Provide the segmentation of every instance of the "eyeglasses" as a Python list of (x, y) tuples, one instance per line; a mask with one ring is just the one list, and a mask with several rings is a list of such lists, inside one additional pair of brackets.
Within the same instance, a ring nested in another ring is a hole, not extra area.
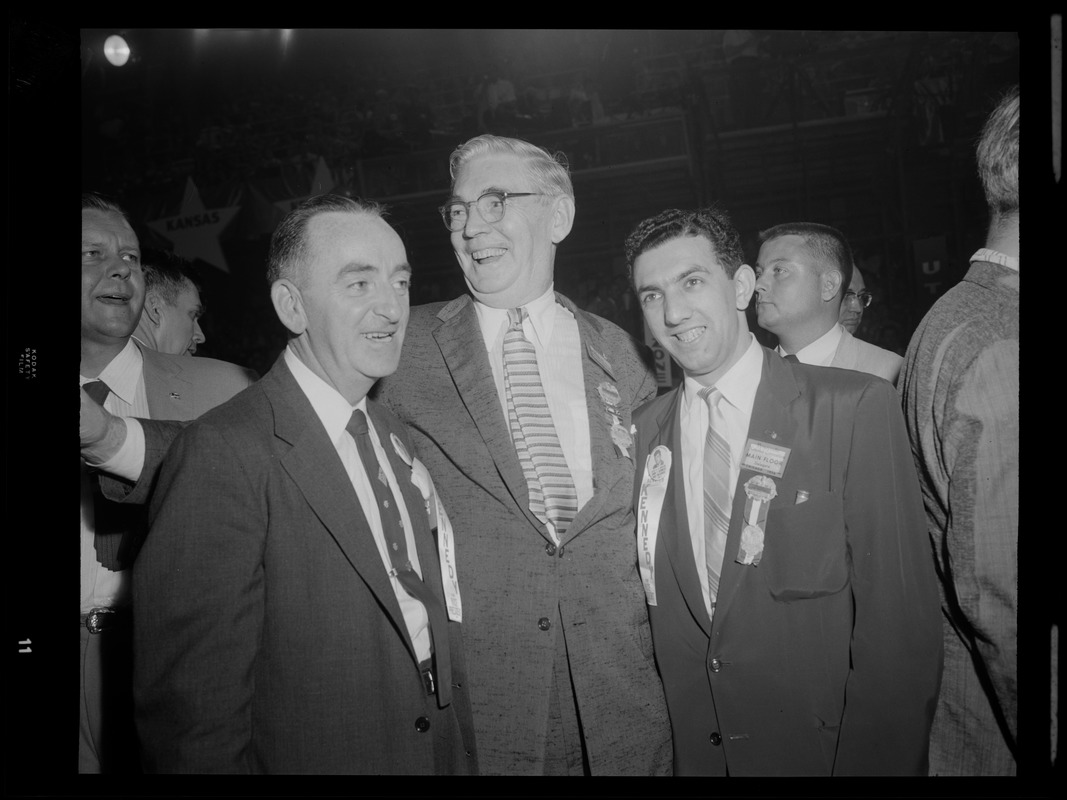
[(869, 307), (873, 299), (872, 294), (868, 291), (865, 290), (858, 293), (851, 291), (846, 291), (843, 298), (845, 302), (852, 300), (858, 301), (862, 305), (863, 309)]
[(455, 200), (439, 208), (446, 228), (452, 231), (458, 231), (463, 229), (467, 222), (469, 210), (472, 205), (476, 206), (482, 218), (488, 223), (500, 222), (504, 215), (508, 198), (542, 195), (544, 193), (524, 193), (488, 191), (472, 202), (466, 202)]

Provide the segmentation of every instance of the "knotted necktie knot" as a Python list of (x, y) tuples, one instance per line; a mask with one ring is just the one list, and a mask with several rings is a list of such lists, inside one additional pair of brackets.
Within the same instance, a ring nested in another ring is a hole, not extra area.
[(93, 401), (103, 406), (106, 399), (110, 391), (109, 386), (103, 381), (99, 379), (86, 382), (82, 387)]
[(524, 307), (518, 307), (516, 308), (509, 308), (507, 311), (509, 323), (509, 329), (521, 328), (522, 324), (527, 312)]
[(705, 387), (699, 390), (699, 394), (708, 406), (710, 413), (714, 413), (718, 410), (719, 402), (722, 397), (722, 392), (713, 386), (711, 387)]
[(367, 419), (363, 411), (357, 408), (353, 411), (349, 421), (346, 426), (347, 431), (353, 438), (369, 436), (369, 429)]

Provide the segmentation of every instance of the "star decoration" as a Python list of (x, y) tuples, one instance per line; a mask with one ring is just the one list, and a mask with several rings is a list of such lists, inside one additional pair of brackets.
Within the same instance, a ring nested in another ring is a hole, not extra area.
[(172, 242), (177, 255), (190, 260), (200, 259), (224, 271), (230, 272), (220, 245), (218, 236), (240, 210), (239, 206), (207, 210), (192, 180), (188, 177), (181, 209), (178, 215), (149, 222), (150, 227)]

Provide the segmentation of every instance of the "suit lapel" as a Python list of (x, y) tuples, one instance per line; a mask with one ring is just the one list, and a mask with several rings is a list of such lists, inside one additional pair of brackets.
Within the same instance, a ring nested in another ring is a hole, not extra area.
[(556, 298), (577, 318), (589, 429), (594, 486), (594, 494), (578, 511), (561, 542), (565, 544), (598, 520), (607, 501), (614, 493), (620, 481), (631, 482), (633, 474), (631, 462), (616, 449), (611, 438), (611, 424), (605, 403), (598, 388), (603, 384), (616, 385), (617, 381), (614, 369), (604, 354), (606, 350), (601, 331), (585, 314), (566, 298), (557, 293)]
[[(788, 364), (765, 348), (763, 352), (763, 370), (754, 401), (747, 438), (787, 447), (794, 441), (795, 425), (788, 411), (789, 405), (800, 395)], [(734, 491), (730, 526), (726, 545), (716, 608), (716, 620), (722, 620), (728, 614), (739, 585), (749, 570), (759, 568), (740, 564), (735, 561), (740, 545), (746, 501), (744, 485), (757, 472), (747, 469), (741, 469)]]
[(325, 527), (355, 571), (375, 596), (401, 636), (413, 659), (417, 660), (401, 611), (365, 514), (335, 448), (307, 398), (280, 356), (275, 366), (263, 379), (263, 387), (274, 411), (276, 437), (290, 446), (281, 457), (281, 464), (303, 495), (311, 510)]
[(438, 315), (444, 322), (432, 332), (460, 396), (493, 459), (498, 472), (515, 502), (528, 519), (547, 539), (548, 535), (544, 525), (530, 510), (527, 484), (499, 401), (495, 382), (473, 304), (469, 297), (464, 296), (447, 305)]
[[(658, 433), (650, 443), (649, 452), (659, 445), (667, 445), (672, 455), (672, 465), (667, 491), (667, 499), (661, 513), (659, 534), (678, 585), (693, 618), (700, 624), (706, 635), (710, 635), (710, 622), (705, 605), (703, 593), (693, 553), (692, 534), (689, 528), (681, 445), (681, 404), (684, 390), (679, 385), (657, 421)], [(643, 471), (643, 464), (637, 468)]]

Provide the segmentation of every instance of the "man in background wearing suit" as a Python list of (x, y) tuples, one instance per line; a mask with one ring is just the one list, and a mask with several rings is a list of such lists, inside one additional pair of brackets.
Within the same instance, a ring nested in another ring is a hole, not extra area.
[(486, 774), (650, 775), (670, 773), (670, 731), (637, 570), (630, 496), (633, 475), (630, 411), (655, 393), (655, 382), (635, 341), (615, 325), (583, 311), (552, 289), (555, 249), (570, 232), (576, 209), (568, 169), (547, 152), (523, 141), (486, 135), (474, 138), (456, 150), (451, 157), (452, 196), (441, 213), (472, 296), (415, 308), (397, 373), (382, 382), (380, 398), (412, 429), (416, 450), (435, 478), (456, 530), (457, 561), (464, 590), (464, 630), (481, 767)]
[(1019, 422), (1019, 94), (1017, 86), (1004, 97), (985, 124), (977, 151), (979, 172), (991, 218), (985, 243), (970, 259), (970, 267), (963, 280), (938, 299), (921, 322), (909, 345), (901, 382), (904, 411), (919, 472), (941, 592), (945, 650), (945, 674), (931, 736), (930, 772), (937, 775), (1016, 775), (1018, 747), (1018, 653)]
[(639, 224), (625, 242), (640, 307), (654, 336), (684, 369), (684, 383), (636, 411), (638, 481), (635, 485), (638, 544), (655, 645), (674, 732), (675, 772), (682, 775), (925, 775), (928, 735), (939, 682), (942, 655), (936, 586), (925, 533), (921, 498), (896, 393), (887, 381), (857, 372), (791, 363), (758, 343), (748, 329), (745, 314), (757, 279), (744, 262), (739, 235), (725, 214), (715, 208), (692, 211), (668, 210)]
[[(187, 359), (157, 352), (131, 341), (145, 298), (139, 241), (123, 209), (100, 196), (88, 193), (82, 197), (81, 380), (82, 409), (98, 404), (113, 415), (188, 421), (233, 396), (252, 382), (256, 376), (232, 364), (211, 359)], [(81, 729), (78, 772), (138, 772), (137, 750), (133, 735), (130, 634), (130, 568), (146, 533), (145, 508), (115, 504), (101, 496), (98, 470), (123, 470), (116, 460), (95, 459), (83, 419), (81, 473)], [(126, 444), (138, 473), (144, 445), (138, 429)], [(126, 421), (112, 417), (122, 427)]]
[(199, 286), (189, 263), (175, 254), (146, 248), (142, 255), (142, 263), (145, 285), (145, 303), (141, 318), (133, 337), (141, 344), (152, 349), (177, 355), (193, 355), (206, 338), (199, 321), (204, 312)]
[(816, 223), (801, 222), (777, 225), (760, 233), (761, 244), (756, 267), (757, 320), (760, 327), (775, 334), (779, 339), (778, 352), (783, 356), (793, 354), (801, 363), (850, 369), (877, 375), (895, 384), (903, 358), (897, 354), (856, 338), (838, 323), (842, 301), (851, 282), (854, 265), (851, 249), (841, 232), (829, 226)]
[(477, 766), (459, 627), (462, 611), (449, 521), (401, 423), (365, 396), (372, 385), (397, 366), (408, 317), (409, 267), (403, 243), (374, 204), (324, 194), (302, 203), (284, 219), (270, 241), (271, 301), (291, 340), (271, 371), (247, 391), (182, 430), (167, 452), (151, 502), (151, 530), (135, 567), (135, 703), (146, 769), (155, 773), (474, 774)]

